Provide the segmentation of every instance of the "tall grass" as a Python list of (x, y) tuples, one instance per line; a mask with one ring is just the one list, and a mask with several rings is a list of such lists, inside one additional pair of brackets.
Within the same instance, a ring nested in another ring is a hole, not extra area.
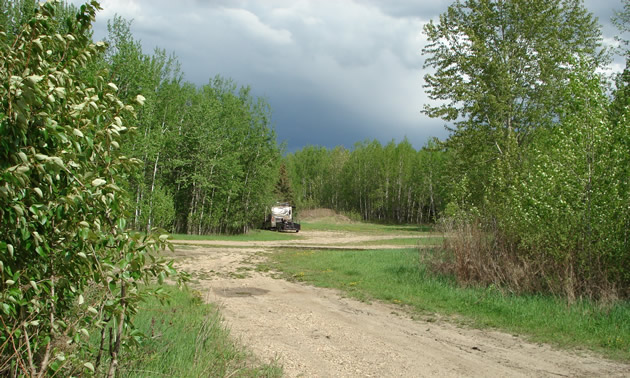
[(188, 291), (180, 291), (173, 287), (166, 287), (170, 298), (169, 303), (162, 304), (156, 299), (152, 299), (143, 305), (133, 321), (146, 337), (145, 341), (122, 361), (119, 370), (119, 377), (281, 377), (282, 369), (276, 364), (262, 364), (249, 352), (234, 342), (230, 337), (228, 329), (222, 324), (220, 314), (214, 305), (204, 304), (200, 297)]
[(630, 360), (630, 302), (619, 302), (606, 306), (587, 300), (579, 300), (572, 306), (567, 306), (566, 301), (553, 296), (537, 295), (519, 295), (503, 292), (494, 286), (484, 287), (461, 287), (453, 276), (431, 274), (418, 260), (418, 249), (408, 249), (364, 251), (322, 251), (286, 250), (277, 252), (270, 257), (272, 268), (283, 272), (285, 278), (306, 282), (322, 287), (340, 288), (349, 296), (368, 301), (379, 300), (407, 306), (416, 316), (431, 321), (436, 319), (436, 313), (475, 327), (491, 327), (522, 335), (532, 340), (572, 348), (587, 348), (617, 359)]
[[(570, 305), (583, 297), (597, 300), (605, 304), (614, 302), (622, 298), (630, 298), (630, 288), (617, 284), (609, 279), (606, 270), (597, 269), (598, 262), (580, 258), (569, 249), (561, 254), (546, 253), (544, 248), (536, 249), (527, 248), (511, 238), (501, 233), (496, 226), (487, 230), (483, 229), (479, 221), (442, 222), (439, 228), (447, 236), (444, 240), (443, 248), (438, 251), (421, 250), (421, 256), (424, 262), (431, 270), (440, 274), (453, 275), (461, 285), (494, 285), (516, 293), (545, 293), (564, 297)], [(594, 254), (591, 260), (597, 260), (598, 256)]]

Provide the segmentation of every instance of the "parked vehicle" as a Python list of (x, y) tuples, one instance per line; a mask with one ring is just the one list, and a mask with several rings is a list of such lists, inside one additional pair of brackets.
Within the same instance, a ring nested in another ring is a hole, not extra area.
[(292, 231), (299, 232), (301, 228), (300, 224), (293, 222), (293, 218), (295, 207), (290, 205), (291, 204), (285, 202), (283, 203), (278, 203), (272, 207), (266, 217), (264, 227), (266, 229), (275, 230), (280, 232), (285, 231)]

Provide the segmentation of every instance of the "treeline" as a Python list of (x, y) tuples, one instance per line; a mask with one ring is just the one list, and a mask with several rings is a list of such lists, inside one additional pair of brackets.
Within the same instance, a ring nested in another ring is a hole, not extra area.
[(128, 182), (127, 188), (135, 201), (135, 207), (129, 224), (137, 230), (149, 230), (154, 227), (163, 228), (171, 232), (193, 234), (224, 233), (241, 233), (262, 221), (265, 209), (273, 199), (273, 188), (277, 175), (280, 152), (271, 124), (270, 108), (263, 99), (255, 98), (248, 87), (239, 87), (230, 80), (217, 76), (201, 87), (185, 82), (176, 57), (158, 48), (150, 55), (143, 53), (140, 42), (134, 39), (130, 29), (131, 23), (116, 16), (108, 25), (108, 48), (101, 63), (109, 73), (109, 80), (117, 86), (119, 95), (123, 99), (135, 98), (139, 94), (145, 97), (145, 105), (138, 113), (134, 125), (136, 131), (133, 138), (120, 147), (125, 153), (142, 163), (141, 168)]
[[(264, 218), (266, 208), (275, 201), (273, 190), (278, 174), (280, 151), (271, 122), (271, 109), (264, 99), (253, 96), (249, 87), (241, 87), (229, 79), (216, 76), (200, 87), (185, 81), (177, 57), (157, 47), (151, 54), (144, 53), (140, 41), (134, 39), (131, 29), (131, 22), (117, 16), (108, 22), (105, 52), (95, 57), (81, 72), (84, 78), (92, 82), (100, 77), (115, 87), (117, 95), (124, 102), (133, 101), (141, 95), (143, 106), (128, 125), (133, 132), (120, 147), (125, 156), (138, 163), (138, 169), (122, 185), (135, 202), (133, 211), (129, 214), (128, 225), (133, 229), (147, 231), (157, 227), (171, 232), (193, 234), (226, 233), (242, 233), (261, 223)], [(27, 19), (35, 13), (36, 5), (32, 0), (23, 0), (15, 3), (3, 1), (3, 21), (10, 27), (19, 27), (18, 18)], [(58, 14), (70, 19), (75, 8), (60, 3)], [(62, 22), (60, 28), (68, 28)]]
[(423, 223), (434, 222), (444, 207), (448, 188), (444, 176), (446, 154), (433, 141), (417, 152), (407, 139), (397, 144), (393, 141), (385, 145), (375, 140), (357, 143), (351, 151), (340, 146), (333, 149), (323, 147), (309, 146), (286, 156), (285, 160), (295, 200), (299, 208), (326, 207), (349, 213), (356, 214), (366, 221), (409, 223)]

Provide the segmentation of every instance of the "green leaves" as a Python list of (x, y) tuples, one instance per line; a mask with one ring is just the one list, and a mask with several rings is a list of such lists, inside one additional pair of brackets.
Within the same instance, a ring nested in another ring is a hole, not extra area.
[[(606, 114), (607, 101), (604, 94), (602, 80), (584, 66), (571, 75), (571, 80), (564, 89), (563, 116), (561, 123), (551, 130), (537, 133), (533, 148), (531, 159), (521, 183), (512, 196), (511, 208), (519, 209), (508, 218), (511, 232), (517, 233), (523, 247), (538, 255), (548, 255), (560, 260), (568, 259), (577, 273), (585, 280), (617, 281), (628, 262), (625, 226), (630, 216), (624, 207), (630, 197), (624, 187), (626, 166), (619, 163), (617, 152), (623, 150), (628, 151), (622, 140), (614, 137), (614, 129)], [(594, 272), (606, 272), (603, 277)]]
[[(599, 29), (593, 16), (576, 0), (506, 1), (465, 0), (455, 2), (439, 19), (424, 26), (428, 42), (423, 51), (427, 55), (426, 67), (434, 69), (425, 78), (428, 95), (441, 104), (425, 106), (425, 114), (452, 122), (455, 127), (445, 144), (449, 152), (447, 175), (451, 200), (447, 208), (459, 230), (458, 237), (462, 248), (453, 247), (452, 251), (463, 260), (475, 253), (479, 273), (463, 263), (459, 275), (510, 286), (514, 290), (545, 290), (566, 295), (570, 300), (577, 295), (602, 296), (628, 296), (629, 283), (628, 205), (630, 197), (627, 182), (629, 157), (627, 122), (618, 118), (627, 108), (624, 85), (609, 112), (602, 78), (595, 74), (606, 60)], [(490, 233), (489, 240), (474, 241), (472, 230)]]
[(464, 174), (470, 178), (473, 202), (478, 206), (482, 203), (486, 186), (491, 185), (488, 174), (513, 136), (518, 145), (526, 147), (536, 129), (553, 127), (561, 112), (562, 96), (559, 90), (567, 83), (568, 75), (574, 67), (573, 57), (580, 55), (590, 58), (596, 68), (604, 61), (600, 33), (596, 21), (580, 2), (574, 0), (508, 1), (468, 0), (456, 2), (442, 15), (438, 23), (427, 23), (424, 29), (428, 42), (422, 52), (427, 56), (425, 66), (433, 71), (425, 76), (425, 87), (431, 99), (439, 101), (441, 105), (426, 105), (424, 113), (453, 123), (452, 133), (446, 145), (457, 153), (451, 169), (452, 181), (460, 181)]
[(94, 187), (98, 187), (103, 185), (106, 184), (106, 181), (102, 179), (99, 178), (92, 180), (91, 185)]
[[(145, 256), (166, 247), (166, 242), (151, 234), (141, 239), (127, 234), (125, 221), (130, 207), (127, 193), (121, 189), (129, 174), (137, 168), (136, 162), (123, 156), (118, 148), (134, 120), (134, 108), (117, 98), (117, 85), (105, 85), (100, 73), (87, 68), (104, 49), (104, 44), (92, 44), (87, 33), (99, 4), (95, 2), (81, 6), (82, 11), (62, 22), (64, 7), (47, 2), (37, 6), (33, 15), (12, 18), (15, 30), (0, 39), (0, 81), (9, 84), (0, 88), (0, 146), (0, 211), (2, 215), (0, 226), (0, 308), (3, 314), (0, 336), (0, 374), (45, 375), (50, 369), (61, 375), (74, 374), (84, 368), (86, 373), (99, 373), (97, 358), (86, 345), (91, 332), (111, 327), (113, 318), (124, 327), (111, 330), (117, 341), (127, 338), (134, 327), (128, 321), (142, 297), (136, 290), (137, 282), (177, 274), (161, 257), (148, 262)], [(112, 344), (111, 355), (120, 354), (126, 342)], [(64, 350), (66, 355), (58, 349), (67, 342), (77, 345)]]
[(326, 207), (344, 211), (366, 220), (401, 222), (426, 222), (436, 218), (437, 212), (442, 209), (445, 189), (443, 179), (445, 154), (430, 143), (424, 148), (417, 152), (407, 139), (397, 144), (391, 142), (384, 146), (375, 140), (357, 143), (351, 151), (338, 147), (332, 150), (320, 147), (308, 146), (287, 156), (285, 160), (298, 208)]

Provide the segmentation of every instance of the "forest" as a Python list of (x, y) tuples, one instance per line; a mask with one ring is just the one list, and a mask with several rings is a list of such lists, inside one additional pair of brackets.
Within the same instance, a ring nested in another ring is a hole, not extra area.
[(445, 206), (446, 185), (443, 181), (446, 167), (446, 154), (439, 145), (439, 141), (432, 141), (423, 149), (416, 151), (407, 139), (397, 144), (393, 140), (384, 146), (376, 140), (357, 143), (350, 151), (340, 146), (330, 150), (322, 147), (308, 146), (286, 155), (284, 164), (291, 186), (291, 195), (299, 208), (324, 207), (347, 213), (356, 218), (368, 221), (423, 224), (435, 222)]
[[(431, 225), (448, 236), (443, 249), (419, 254), (436, 273), (452, 275), (462, 284), (494, 284), (515, 293), (550, 293), (566, 297), (570, 303), (582, 297), (611, 301), (630, 298), (630, 52), (627, 40), (620, 39), (617, 52), (604, 47), (599, 25), (580, 0), (502, 1), (477, 0), (455, 1), (439, 19), (425, 24), (425, 90), (433, 102), (424, 105), (424, 114), (446, 121), (451, 130), (447, 140), (432, 140), (417, 151), (409, 140), (399, 142), (359, 141), (352, 148), (308, 146), (289, 154), (276, 140), (270, 106), (247, 87), (221, 76), (212, 76), (201, 87), (185, 81), (177, 57), (158, 47), (148, 55), (133, 35), (133, 23), (118, 16), (110, 20), (105, 42), (93, 42), (91, 27), (101, 6), (94, 0), (78, 8), (62, 3), (0, 0), (1, 70), (0, 147), (0, 309), (2, 321), (0, 373), (25, 369), (34, 375), (68, 366), (52, 346), (51, 337), (59, 337), (86, 346), (89, 326), (100, 326), (101, 347), (108, 336), (111, 344), (108, 375), (115, 376), (121, 337), (132, 329), (127, 320), (143, 298), (137, 288), (142, 281), (186, 278), (156, 251), (168, 247), (167, 234), (245, 233), (259, 226), (270, 204), (288, 199), (301, 209), (327, 207), (364, 221)], [(72, 358), (86, 362), (65, 373), (98, 369), (103, 350), (86, 349)], [(630, 30), (630, 3), (625, 0), (614, 22), (622, 33)], [(622, 55), (626, 63), (623, 72), (610, 77), (602, 73), (614, 54)], [(96, 286), (102, 289), (100, 298), (89, 295)], [(20, 355), (25, 366), (16, 367), (14, 356)]]
[(173, 232), (190, 234), (227, 233), (243, 233), (261, 222), (266, 208), (272, 201), (274, 183), (281, 154), (271, 123), (270, 109), (264, 99), (252, 97), (250, 88), (239, 86), (231, 80), (217, 76), (209, 79), (208, 84), (198, 87), (184, 81), (177, 58), (158, 48), (152, 55), (143, 54), (141, 43), (133, 38), (130, 22), (116, 16), (108, 25), (107, 49), (98, 65), (108, 68), (108, 79), (118, 87), (118, 95), (123, 101), (141, 94), (145, 99), (145, 104), (131, 125), (136, 130), (134, 136), (120, 146), (125, 155), (140, 160), (143, 166), (126, 182), (128, 192), (133, 194), (134, 207), (131, 225), (136, 230), (148, 230), (157, 227)]

